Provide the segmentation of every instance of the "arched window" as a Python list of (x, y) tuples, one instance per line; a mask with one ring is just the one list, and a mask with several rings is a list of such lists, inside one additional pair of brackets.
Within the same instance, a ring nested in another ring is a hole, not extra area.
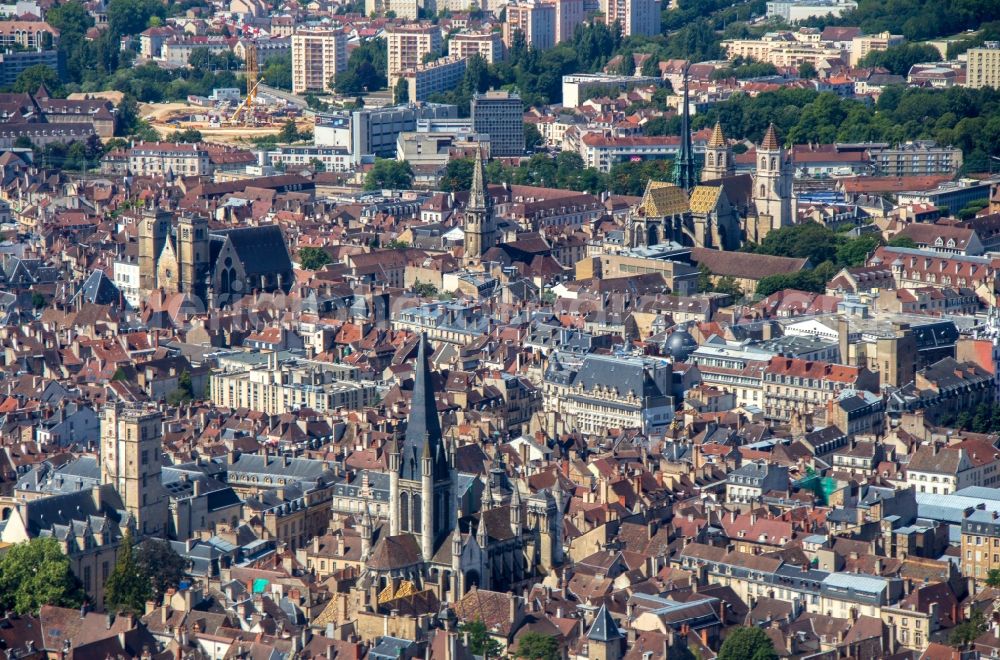
[(712, 153), (708, 153), (707, 156), (707, 164), (710, 166), (714, 166), (714, 160), (715, 162), (714, 154)]
[(762, 197), (766, 196), (766, 187), (763, 183), (762, 185), (761, 183), (759, 196)]
[(775, 170), (776, 168), (776, 159), (772, 157), (771, 160), (770, 168), (771, 170)]
[(419, 533), (422, 529), (422, 501), (420, 495), (414, 494), (412, 497), (412, 506), (413, 510), (412, 517), (412, 531), (415, 533)]
[(762, 157), (760, 165), (761, 169), (766, 169), (767, 165), (767, 162), (766, 157)]

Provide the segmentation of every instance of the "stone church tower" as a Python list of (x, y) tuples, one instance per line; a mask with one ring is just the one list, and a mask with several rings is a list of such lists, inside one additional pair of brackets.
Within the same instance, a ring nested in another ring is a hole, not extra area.
[(171, 225), (171, 213), (163, 209), (152, 209), (144, 212), (138, 228), (139, 242), (139, 255), (138, 260), (140, 275), (139, 289), (144, 297), (156, 289), (158, 280), (157, 274), (158, 260), (169, 237)]
[(392, 442), (389, 451), (390, 493), (390, 532), (392, 536), (409, 533), (418, 538), (423, 561), (430, 562), (439, 544), (452, 532), (456, 512), (453, 507), (453, 475), (448, 454), (442, 441), (442, 433), (431, 379), (426, 338), (421, 335), (415, 368), (414, 385), (409, 419), (402, 448)]
[(120, 404), (109, 404), (101, 411), (101, 435), (100, 462), (102, 483), (112, 484), (117, 490), (127, 510), (133, 517), (138, 537), (153, 536), (166, 539), (167, 531), (168, 499), (162, 484), (162, 415), (159, 411), (127, 409)]
[(720, 123), (716, 122), (712, 135), (707, 145), (705, 153), (705, 163), (702, 170), (701, 181), (703, 182), (721, 179), (726, 177), (733, 176), (734, 170), (732, 152), (728, 145)]
[(179, 278), (179, 284), (178, 291), (192, 294), (203, 300), (207, 298), (206, 284), (210, 266), (210, 253), (208, 223), (207, 219), (201, 216), (184, 215), (179, 219), (177, 231), (177, 250)]
[(794, 223), (794, 217), (792, 205), (792, 193), (793, 173), (792, 166), (784, 149), (779, 143), (773, 122), (767, 130), (763, 140), (756, 150), (756, 171), (753, 184), (754, 190), (753, 196), (758, 218), (756, 236), (750, 238), (757, 241), (762, 240), (770, 230), (788, 226)]
[(490, 197), (486, 187), (485, 167), (481, 147), (477, 150), (470, 193), (464, 216), (464, 240), (465, 262), (466, 266), (477, 265), (484, 253), (496, 244), (496, 223)]

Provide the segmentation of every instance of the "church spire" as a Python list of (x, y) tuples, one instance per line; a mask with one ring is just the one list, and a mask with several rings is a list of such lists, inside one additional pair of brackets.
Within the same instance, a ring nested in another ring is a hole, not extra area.
[(715, 125), (710, 139), (708, 145), (710, 147), (726, 147), (726, 142), (721, 124), (718, 120)]
[(479, 265), (482, 257), (496, 242), (496, 223), (493, 214), (491, 199), (487, 189), (483, 151), (481, 145), (477, 147), (469, 196), (464, 215), (464, 238), (465, 266), (472, 267)]
[(761, 150), (775, 151), (780, 149), (780, 144), (777, 138), (775, 126), (773, 122), (771, 122), (765, 134), (760, 147)]
[(432, 472), (435, 480), (448, 479), (448, 464), (443, 451), (439, 451), (438, 447), (442, 441), (442, 434), (431, 376), (426, 336), (422, 332), (419, 338), (418, 351), (414, 372), (414, 385), (410, 408), (410, 413), (403, 444), (400, 466), (400, 475), (402, 479), (420, 481), (422, 477), (421, 462), (425, 455), (433, 459)]
[(690, 64), (684, 67), (683, 80), (683, 100), (681, 130), (681, 140), (679, 153), (675, 166), (675, 184), (687, 192), (695, 186), (693, 151), (691, 141), (689, 105), (688, 71)]
[(480, 210), (489, 208), (489, 197), (486, 190), (486, 181), (484, 160), (481, 146), (477, 146), (472, 179), (468, 204), (468, 208)]

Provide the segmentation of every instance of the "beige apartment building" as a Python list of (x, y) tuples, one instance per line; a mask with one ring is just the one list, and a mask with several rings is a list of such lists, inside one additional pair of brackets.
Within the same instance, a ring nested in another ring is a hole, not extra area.
[(464, 58), (453, 58), (449, 57), (439, 59), (424, 65), (405, 70), (400, 77), (408, 86), (410, 102), (426, 101), (432, 95), (439, 92), (446, 92), (458, 86), (464, 77), (468, 60)]
[(140, 142), (127, 151), (126, 155), (130, 171), (136, 176), (149, 176), (166, 175), (169, 171), (178, 176), (203, 176), (211, 173), (210, 155), (203, 145), (190, 143), (186, 144), (163, 142)]
[(972, 88), (991, 87), (1000, 88), (1000, 42), (992, 41), (985, 43), (983, 47), (968, 49), (967, 54), (967, 64), (966, 85)]
[(864, 35), (853, 38), (851, 47), (850, 62), (850, 66), (858, 66), (862, 59), (871, 52), (887, 50), (890, 47), (900, 45), (906, 40), (902, 35), (894, 35), (888, 32), (883, 32), (876, 35)]
[(508, 4), (506, 8), (507, 13), (504, 25), (504, 41), (509, 47), (512, 43), (515, 34), (521, 31), (527, 45), (541, 51), (553, 47), (556, 42), (556, 6), (552, 3), (545, 3), (534, 0), (524, 0)]
[(391, 11), (398, 19), (418, 20), (419, 6), (417, 0), (365, 0), (365, 14), (368, 16), (376, 15), (383, 16), (388, 15)]
[(415, 68), (424, 64), (424, 57), (430, 54), (440, 54), (442, 49), (441, 29), (434, 25), (400, 25), (387, 28), (386, 33), (388, 77), (392, 86), (405, 70)]
[(769, 33), (761, 39), (735, 39), (722, 42), (729, 59), (741, 58), (770, 63), (777, 67), (797, 66), (806, 62), (816, 65), (825, 60), (841, 58), (843, 54), (841, 50), (807, 38), (808, 35), (784, 32), (785, 33)]
[(606, 13), (606, 21), (610, 26), (617, 22), (621, 25), (623, 36), (652, 36), (660, 34), (661, 14), (661, 3), (657, 0), (605, 0), (607, 6)]
[(232, 408), (244, 408), (272, 415), (281, 414), (299, 407), (309, 408), (320, 413), (331, 412), (340, 409), (357, 410), (371, 404), (376, 399), (376, 391), (373, 385), (352, 381), (343, 369), (321, 363), (301, 362), (278, 364), (276, 357), (272, 355), (266, 366), (230, 372), (225, 371), (213, 373), (211, 377), (211, 393), (213, 402), (217, 405)]
[(961, 568), (964, 575), (975, 579), (977, 583), (982, 584), (993, 570), (1000, 569), (1000, 517), (996, 512), (976, 509), (967, 513), (961, 523)]
[(879, 391), (879, 376), (865, 367), (850, 366), (778, 356), (771, 359), (763, 374), (765, 415), (768, 419), (788, 421), (796, 414), (802, 414), (826, 407), (827, 402), (846, 389)]
[(346, 69), (347, 61), (347, 36), (340, 30), (316, 28), (299, 30), (292, 37), (292, 75), (293, 93), (299, 94), (311, 91), (325, 92), (329, 90), (331, 82), (336, 74)]
[(499, 32), (471, 32), (455, 34), (448, 40), (448, 56), (452, 58), (469, 58), (475, 55), (480, 55), (488, 64), (493, 64), (503, 59), (503, 43)]

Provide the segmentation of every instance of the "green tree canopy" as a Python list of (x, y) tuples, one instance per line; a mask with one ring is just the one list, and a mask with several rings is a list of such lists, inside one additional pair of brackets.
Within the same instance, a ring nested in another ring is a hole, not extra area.
[(43, 64), (39, 64), (27, 68), (19, 74), (13, 86), (13, 91), (23, 93), (34, 93), (41, 85), (45, 85), (53, 96), (61, 96), (61, 82), (57, 72), (47, 65)]
[(891, 247), (910, 248), (917, 248), (916, 242), (911, 238), (907, 236), (897, 235), (888, 241), (887, 245)]
[(913, 43), (906, 43), (883, 50), (869, 52), (861, 61), (861, 66), (876, 67), (882, 67), (897, 75), (906, 76), (914, 64), (929, 62), (937, 62), (941, 60), (940, 52), (932, 46)]
[(135, 554), (135, 559), (139, 573), (150, 581), (153, 592), (153, 597), (158, 601), (162, 598), (167, 589), (177, 587), (184, 576), (186, 566), (185, 561), (170, 545), (166, 540), (151, 538), (142, 542), (138, 547)]
[(105, 587), (105, 606), (110, 612), (126, 613), (141, 615), (145, 610), (145, 604), (153, 595), (152, 585), (149, 576), (145, 575), (137, 560), (131, 533), (127, 531), (121, 543), (116, 564), (108, 578)]
[(169, 141), (177, 143), (198, 143), (203, 141), (202, 133), (198, 130), (193, 128), (190, 128), (179, 131), (174, 131), (169, 137)]
[(515, 655), (518, 658), (522, 658), (528, 660), (560, 660), (562, 656), (558, 641), (554, 636), (536, 632), (527, 632), (520, 637)]
[(185, 369), (180, 375), (178, 379), (178, 387), (167, 396), (167, 402), (171, 405), (179, 405), (191, 401), (194, 397), (193, 385), (191, 376), (189, 371)]
[(88, 29), (94, 25), (94, 20), (83, 3), (78, 0), (71, 0), (51, 7), (45, 14), (45, 20), (53, 27), (59, 30), (61, 38), (65, 37), (67, 33), (77, 35), (84, 35)]
[(269, 86), (284, 90), (291, 91), (292, 87), (291, 54), (283, 54), (274, 56), (268, 57), (261, 73), (261, 77), (265, 82)]
[(394, 90), (394, 102), (397, 104), (405, 104), (409, 102), (409, 85), (405, 78), (400, 78), (396, 83)]
[(156, 16), (164, 18), (166, 14), (166, 8), (165, 4), (156, 0), (110, 0), (107, 5), (108, 31), (117, 38), (124, 35), (136, 35), (147, 28), (151, 17)]
[(535, 124), (529, 123), (524, 124), (525, 145), (526, 149), (531, 150), (544, 146), (544, 138)]
[(407, 189), (411, 186), (413, 178), (413, 171), (409, 162), (390, 159), (376, 159), (375, 163), (370, 171), (365, 175), (364, 190), (401, 189)]
[(288, 119), (283, 125), (278, 135), (278, 142), (289, 144), (300, 140), (300, 134), (294, 120)]
[(777, 660), (777, 655), (773, 643), (762, 629), (754, 627), (738, 627), (730, 632), (721, 646), (717, 660)]
[(985, 618), (982, 612), (977, 610), (970, 619), (955, 626), (951, 631), (949, 638), (949, 644), (958, 648), (965, 648), (981, 635), (986, 629), (986, 625)]
[(473, 176), (474, 160), (467, 158), (456, 159), (450, 160), (446, 166), (444, 175), (441, 181), (441, 189), (448, 192), (461, 191), (467, 191), (471, 188), (471, 184)]
[(337, 93), (348, 96), (354, 96), (383, 89), (387, 86), (387, 53), (385, 40), (381, 38), (366, 40), (351, 52), (346, 70), (337, 74), (332, 86)]
[(298, 256), (302, 267), (307, 270), (317, 270), (332, 262), (332, 258), (326, 251), (321, 248), (313, 247), (304, 247), (299, 250)]
[(746, 61), (734, 62), (732, 66), (717, 69), (711, 73), (711, 80), (722, 80), (732, 78), (740, 80), (776, 75), (778, 73), (777, 69), (773, 64), (766, 62), (758, 62), (751, 60)]
[(488, 631), (482, 620), (478, 619), (461, 624), (459, 629), (463, 633), (468, 635), (469, 643), (469, 650), (475, 655), (482, 656), (488, 660), (490, 658), (499, 658), (503, 650), (498, 642), (490, 636)]
[(68, 557), (64, 555), (58, 542), (52, 538), (36, 538), (27, 542), (14, 545), (0, 559), (0, 603), (6, 609), (15, 611), (20, 614), (34, 614), (45, 604), (76, 608), (83, 602), (84, 594), (78, 579), (73, 575)]

